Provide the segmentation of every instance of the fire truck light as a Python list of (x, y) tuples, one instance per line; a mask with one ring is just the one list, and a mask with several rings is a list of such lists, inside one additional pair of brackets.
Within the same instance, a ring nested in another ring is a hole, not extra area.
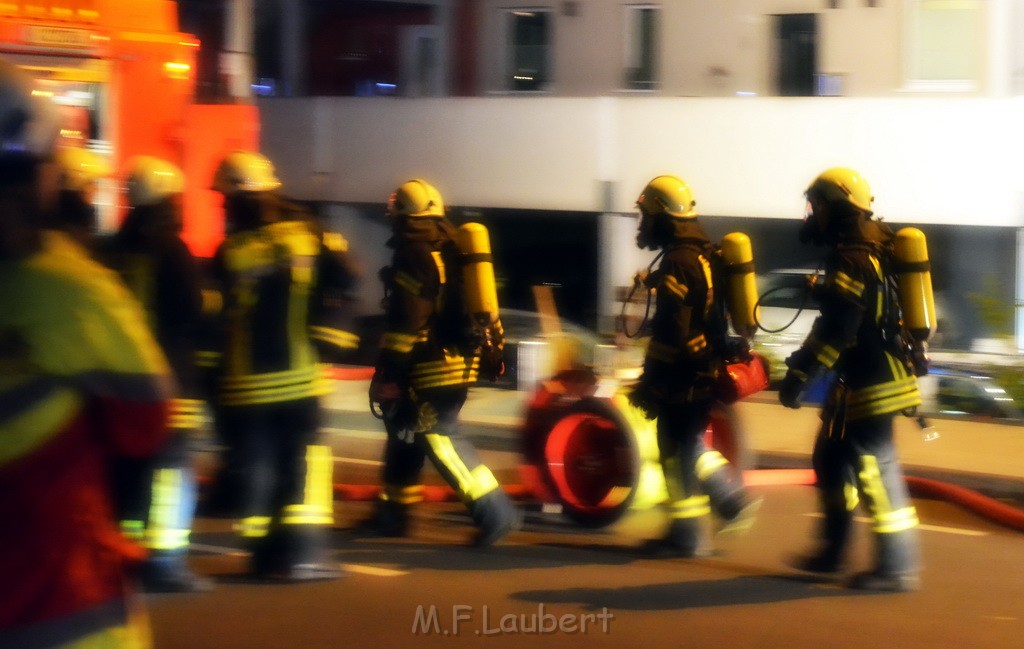
[(165, 62), (164, 68), (169, 77), (176, 79), (187, 79), (191, 70), (191, 66), (185, 63), (171, 62)]

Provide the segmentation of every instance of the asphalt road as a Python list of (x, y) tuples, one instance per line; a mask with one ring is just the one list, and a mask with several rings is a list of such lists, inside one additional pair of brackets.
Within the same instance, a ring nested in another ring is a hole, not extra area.
[[(815, 490), (798, 486), (757, 487), (764, 500), (757, 524), (747, 536), (716, 545), (714, 556), (692, 560), (651, 558), (638, 549), (644, 539), (658, 536), (665, 521), (658, 510), (637, 511), (610, 528), (585, 531), (531, 505), (526, 527), (488, 551), (465, 547), (472, 530), (458, 503), (421, 504), (411, 538), (390, 540), (359, 538), (348, 529), (369, 511), (369, 502), (337, 502), (338, 521), (333, 536), (334, 556), (346, 571), (340, 580), (308, 584), (263, 584), (245, 577), (246, 558), (225, 519), (200, 519), (194, 535), (194, 568), (218, 581), (215, 592), (195, 595), (164, 595), (147, 597), (158, 649), (232, 648), (493, 647), (830, 647), (1020, 647), (1024, 633), (1024, 550), (1021, 536), (944, 502), (918, 500), (924, 568), (922, 591), (906, 594), (867, 594), (846, 589), (841, 580), (816, 579), (795, 573), (785, 559), (808, 545), (816, 520)], [(336, 482), (376, 483), (381, 435), (346, 417), (347, 429), (335, 422), (326, 429), (336, 455)], [(483, 456), (505, 483), (517, 481), (518, 456), (500, 430), (477, 430)], [(868, 568), (871, 547), (865, 522), (858, 524), (852, 568)]]

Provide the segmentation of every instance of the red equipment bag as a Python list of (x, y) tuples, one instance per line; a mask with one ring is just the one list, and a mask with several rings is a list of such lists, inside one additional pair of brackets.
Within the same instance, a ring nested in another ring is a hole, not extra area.
[(769, 384), (769, 370), (767, 361), (757, 353), (751, 352), (749, 359), (726, 364), (724, 372), (720, 373), (716, 380), (715, 389), (715, 397), (728, 405), (767, 388)]

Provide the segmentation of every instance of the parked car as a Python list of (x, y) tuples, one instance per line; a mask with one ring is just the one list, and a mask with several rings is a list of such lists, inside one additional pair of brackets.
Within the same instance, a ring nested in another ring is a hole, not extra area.
[(919, 385), (924, 403), (923, 408), (926, 412), (947, 415), (965, 415), (1006, 419), (1022, 419), (1022, 414), (1019, 405), (994, 378), (984, 373), (974, 370), (932, 365), (928, 375), (919, 379)]
[(785, 359), (798, 349), (808, 334), (819, 311), (819, 305), (808, 290), (808, 276), (817, 274), (815, 269), (788, 268), (771, 271), (758, 277), (757, 282), (760, 297), (757, 312), (759, 329), (753, 340), (753, 348), (770, 361), (772, 381), (779, 381), (786, 372)]
[[(994, 378), (980, 371), (933, 364), (926, 376), (918, 377), (918, 384), (922, 399), (921, 413), (927, 415), (966, 416), (999, 419), (1024, 419), (1020, 406)], [(829, 372), (815, 377), (805, 388), (802, 398), (803, 403), (809, 405), (822, 404), (835, 375)]]

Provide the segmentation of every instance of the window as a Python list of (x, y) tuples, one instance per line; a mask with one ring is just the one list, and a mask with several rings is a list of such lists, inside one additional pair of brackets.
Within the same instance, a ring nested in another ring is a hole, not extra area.
[(660, 21), (660, 7), (653, 5), (626, 5), (625, 72), (625, 87), (631, 89), (651, 90), (657, 87), (658, 65), (659, 61), (658, 52)]
[(509, 15), (509, 88), (516, 91), (544, 91), (550, 79), (550, 54), (551, 14), (549, 10), (510, 10)]
[(984, 7), (980, 0), (909, 0), (909, 27), (908, 80), (910, 85), (927, 89), (969, 90), (973, 87), (979, 66), (979, 54), (985, 51), (982, 32)]

